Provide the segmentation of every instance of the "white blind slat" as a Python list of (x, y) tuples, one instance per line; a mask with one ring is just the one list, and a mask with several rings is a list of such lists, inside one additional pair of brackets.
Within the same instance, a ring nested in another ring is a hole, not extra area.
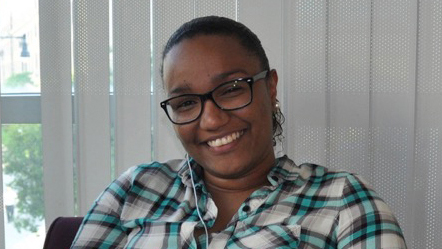
[[(328, 94), (326, 106), (329, 117), (329, 126), (327, 132), (328, 145), (327, 166), (338, 169), (343, 169), (359, 173), (368, 179), (370, 175), (369, 151), (370, 109), (370, 97), (371, 37), (371, 8), (370, 1), (361, 0), (349, 2), (339, 1), (329, 2), (327, 29), (327, 76), (327, 88)], [(368, 11), (360, 12), (361, 8)]]
[(370, 138), (371, 146), (370, 165), (371, 174), (369, 181), (380, 195), (393, 210), (406, 235), (410, 234), (408, 229), (413, 228), (405, 224), (413, 224), (411, 217), (412, 205), (407, 205), (408, 197), (412, 195), (413, 183), (408, 180), (414, 178), (415, 128), (416, 44), (416, 38), (417, 10), (415, 1), (404, 1), (399, 4), (385, 1), (374, 1), (372, 8), (372, 59), (371, 66), (372, 70), (371, 123)]
[(413, 183), (414, 192), (411, 197), (413, 209), (412, 220), (408, 230), (408, 240), (412, 242), (413, 248), (438, 248), (442, 243), (442, 238), (439, 233), (442, 229), (442, 182), (442, 163), (441, 159), (442, 151), (442, 113), (441, 109), (442, 101), (442, 2), (438, 0), (431, 1), (418, 1), (419, 21), (417, 29), (418, 39), (416, 97), (416, 107), (415, 123), (416, 127), (415, 142), (414, 179), (408, 181)]
[(82, 216), (89, 210), (93, 202), (110, 182), (111, 176), (110, 118), (109, 95), (110, 90), (109, 47), (109, 1), (104, 0), (100, 1), (74, 1), (73, 11), (74, 15), (74, 50), (75, 94), (75, 119), (77, 143), (76, 165), (78, 170), (78, 183), (79, 211)]
[(42, 141), (44, 182), (45, 212), (46, 230), (53, 220), (60, 216), (72, 216), (74, 212), (73, 172), (72, 133), (71, 61), (70, 16), (70, 3), (52, 0), (39, 1), (40, 29), (41, 86)]
[(150, 128), (151, 124), (150, 116), (151, 110), (151, 93), (150, 26), (150, 6), (149, 1), (141, 0), (131, 1), (130, 5), (123, 1), (114, 1), (113, 9), (114, 65), (114, 84), (116, 104), (115, 135), (115, 154), (116, 176), (118, 176), (129, 167), (137, 164), (149, 162), (151, 159), (151, 132)]
[(322, 165), (326, 165), (326, 156), (327, 142), (326, 129), (329, 121), (327, 111), (327, 94), (326, 90), (327, 78), (327, 68), (326, 61), (327, 55), (326, 46), (327, 42), (326, 38), (327, 26), (326, 20), (327, 14), (327, 8), (326, 1), (315, 1), (315, 8), (311, 8), (311, 3), (307, 1), (298, 2), (291, 2), (286, 11), (288, 21), (285, 28), (286, 36), (286, 42), (284, 48), (285, 62), (284, 69), (287, 73), (284, 102), (286, 119), (288, 127), (286, 132), (287, 136), (287, 153), (293, 157), (296, 162), (315, 162)]

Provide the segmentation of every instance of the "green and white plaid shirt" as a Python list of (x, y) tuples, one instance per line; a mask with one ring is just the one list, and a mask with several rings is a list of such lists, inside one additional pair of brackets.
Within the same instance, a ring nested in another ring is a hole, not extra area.
[[(296, 165), (287, 157), (277, 158), (277, 164), (268, 175), (268, 180), (271, 184), (256, 191), (244, 202), (225, 229), (209, 236), (209, 248), (406, 248), (402, 232), (393, 214), (383, 200), (359, 176), (345, 172), (332, 172), (323, 167), (311, 164)], [(74, 242), (72, 248), (205, 248), (205, 234), (195, 240), (194, 229), (204, 227), (198, 218), (189, 170), (185, 160), (173, 160), (165, 163), (156, 162), (131, 168), (112, 183), (99, 197), (85, 218)], [(213, 226), (217, 213), (217, 207), (207, 191), (201, 178), (195, 173), (194, 177), (200, 211), (208, 227)], [(193, 173), (200, 172), (200, 167), (192, 160)]]

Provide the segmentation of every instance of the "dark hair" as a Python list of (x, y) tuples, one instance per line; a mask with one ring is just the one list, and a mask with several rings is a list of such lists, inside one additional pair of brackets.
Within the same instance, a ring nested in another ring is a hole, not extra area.
[[(243, 24), (225, 17), (213, 16), (206, 16), (197, 18), (185, 23), (176, 30), (171, 36), (167, 42), (162, 54), (162, 61), (164, 62), (165, 57), (172, 48), (183, 40), (192, 38), (199, 35), (224, 35), (233, 37), (237, 39), (243, 47), (253, 54), (257, 56), (261, 63), (262, 70), (270, 70), (268, 59), (259, 39), (250, 29)], [(281, 140), (282, 136), (282, 124), (284, 121), (284, 117), (278, 107), (277, 110), (272, 114), (274, 143), (276, 143), (276, 139)], [(161, 65), (160, 74), (163, 79), (163, 65)]]

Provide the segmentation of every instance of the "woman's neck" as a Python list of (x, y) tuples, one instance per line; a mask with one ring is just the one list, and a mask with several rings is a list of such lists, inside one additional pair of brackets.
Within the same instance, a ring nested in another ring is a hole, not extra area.
[(258, 168), (246, 174), (236, 178), (225, 178), (217, 176), (212, 175), (208, 173), (204, 170), (203, 173), (204, 181), (207, 189), (209, 193), (213, 194), (213, 192), (229, 194), (245, 192), (251, 192), (264, 186), (269, 184), (267, 177), (268, 174), (273, 167), (275, 163), (272, 163), (267, 166)]

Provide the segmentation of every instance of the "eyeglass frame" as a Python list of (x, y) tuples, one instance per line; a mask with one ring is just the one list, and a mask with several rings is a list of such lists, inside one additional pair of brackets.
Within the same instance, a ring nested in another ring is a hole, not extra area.
[[(195, 93), (184, 94), (170, 98), (160, 102), (160, 106), (165, 112), (167, 116), (172, 123), (176, 125), (183, 125), (188, 124), (195, 121), (200, 118), (204, 110), (204, 105), (206, 100), (210, 100), (220, 109), (224, 111), (231, 111), (238, 110), (244, 108), (252, 103), (253, 99), (253, 83), (262, 79), (265, 79), (268, 75), (269, 70), (265, 70), (258, 73), (251, 77), (246, 77), (238, 78), (224, 82), (208, 92), (203, 94), (193, 94)], [(250, 100), (248, 103), (236, 108), (224, 108), (218, 105), (218, 104), (214, 99), (212, 95), (214, 91), (227, 84), (231, 83), (237, 81), (245, 81), (249, 86), (251, 93)], [(172, 120), (167, 109), (167, 102), (168, 102), (176, 98), (184, 97), (182, 96), (192, 96), (199, 97), (201, 102), (200, 103), (201, 105), (200, 112), (195, 118), (185, 122), (180, 122), (178, 123)]]

